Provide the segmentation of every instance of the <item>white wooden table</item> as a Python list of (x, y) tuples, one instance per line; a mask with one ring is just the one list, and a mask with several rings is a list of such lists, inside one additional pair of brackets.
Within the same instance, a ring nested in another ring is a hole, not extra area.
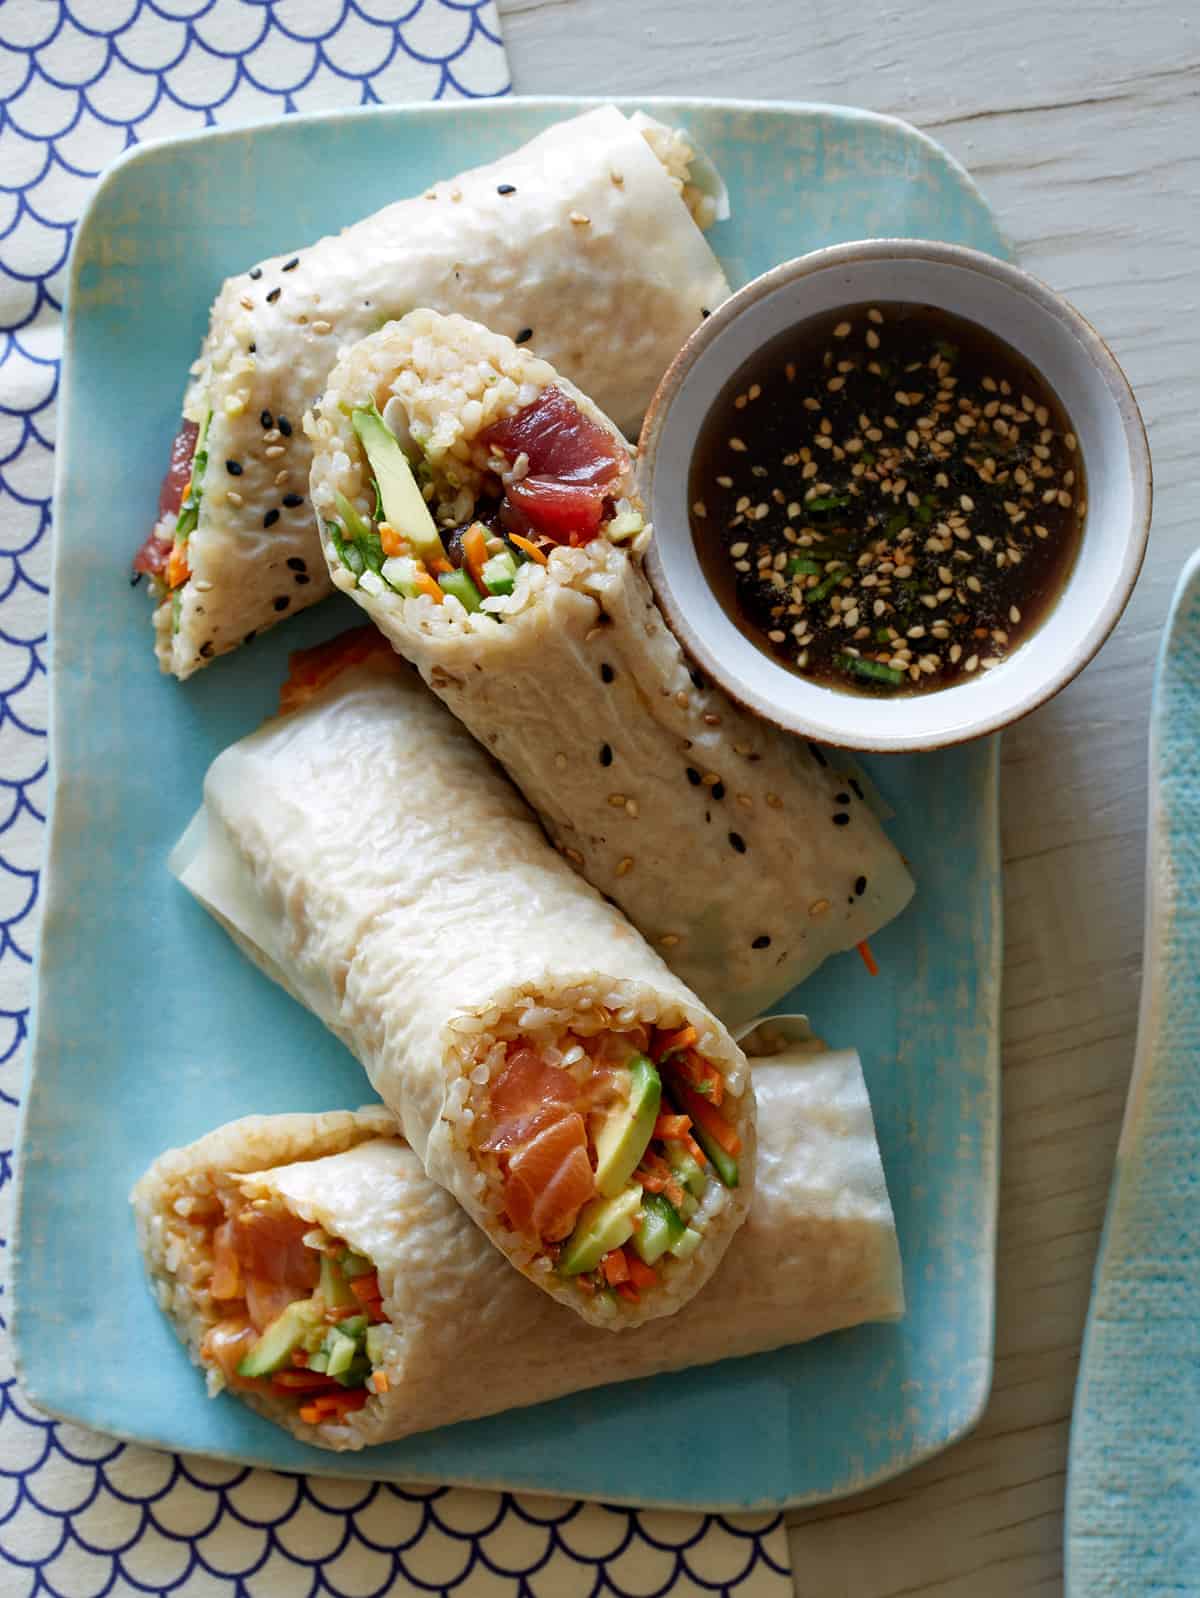
[(1136, 388), (1149, 429), (1157, 484), (1150, 558), (1120, 629), (1080, 681), (1005, 737), (1003, 798), (1006, 907), (1003, 1148), (996, 1373), (992, 1401), (975, 1435), (921, 1469), (869, 1494), (791, 1517), (798, 1598), (997, 1598), (1062, 1590), (1062, 1512), (1070, 1410), (1083, 1323), (1133, 1049), (1141, 956), (1147, 715), (1154, 659), (1173, 584), (1186, 554), (1200, 541), (1200, 496), (1193, 462), (1200, 397), (1200, 13), (1186, 0), (956, 0), (806, 0), (500, 0), (517, 93), (678, 93), (819, 100), (861, 105), (903, 117), (939, 138), (975, 175), (1027, 266), (1069, 296), (1110, 342)]

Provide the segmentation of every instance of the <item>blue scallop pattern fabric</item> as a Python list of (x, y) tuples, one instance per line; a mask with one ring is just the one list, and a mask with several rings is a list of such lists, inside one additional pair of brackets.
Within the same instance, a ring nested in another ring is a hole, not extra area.
[[(499, 96), (510, 88), (494, 0), (5, 0), (0, 5), (0, 1256), (6, 1245), (46, 803), (46, 611), (62, 283), (73, 230), (97, 174), (128, 146), (151, 137), (311, 110), (395, 101)], [(285, 1598), (348, 1594), (452, 1593), (503, 1598), (558, 1598), (572, 1594), (736, 1594), (742, 1598), (781, 1598), (792, 1591), (779, 1516), (732, 1522), (714, 1517), (650, 1514), (449, 1489), (422, 1490), (281, 1475), (149, 1452), (48, 1420), (25, 1402), (8, 1363), (4, 1288), (0, 1285), (0, 1593), (27, 1595), (173, 1594), (181, 1598)]]

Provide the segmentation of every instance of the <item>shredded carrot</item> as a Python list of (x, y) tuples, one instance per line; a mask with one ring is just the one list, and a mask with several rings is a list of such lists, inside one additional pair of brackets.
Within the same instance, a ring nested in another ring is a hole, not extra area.
[(700, 1056), (693, 1048), (685, 1049), (676, 1063), (681, 1066), (684, 1077), (713, 1105), (721, 1105), (724, 1095), (724, 1083), (720, 1073), (712, 1063)]
[(653, 1057), (657, 1064), (673, 1052), (694, 1047), (698, 1040), (698, 1035), (694, 1026), (687, 1025), (675, 1031), (659, 1033), (655, 1042)]
[(693, 1121), (714, 1139), (725, 1152), (733, 1157), (741, 1152), (741, 1141), (733, 1126), (721, 1115), (714, 1105), (687, 1086), (679, 1084), (676, 1089)]
[(697, 1141), (689, 1134), (685, 1141), (685, 1145), (689, 1154), (702, 1166), (708, 1164), (708, 1157)]
[(653, 1268), (644, 1263), (635, 1252), (625, 1249), (624, 1254), (629, 1279), (633, 1286), (639, 1290), (656, 1286), (658, 1281), (657, 1275)]
[(366, 1305), (381, 1300), (381, 1292), (376, 1271), (367, 1275), (351, 1278), (348, 1285), (360, 1304)]
[(378, 524), (378, 531), (383, 551), (389, 557), (400, 556), (408, 553), (408, 542), (387, 520)]
[(652, 1136), (665, 1141), (671, 1140), (681, 1141), (686, 1138), (692, 1124), (688, 1115), (661, 1113), (656, 1120)]
[(317, 1392), (338, 1390), (335, 1380), (324, 1373), (294, 1369), (277, 1371), (271, 1378), (272, 1386), (284, 1391)]
[(390, 1383), (386, 1371), (378, 1368), (373, 1374), (371, 1381), (371, 1385), (375, 1394), (382, 1394), (390, 1391)]
[(368, 626), (346, 632), (325, 643), (306, 650), (293, 652), (289, 658), (289, 675), (280, 692), (280, 713), (285, 714), (301, 707), (345, 670), (370, 658), (391, 659), (390, 663), (398, 668), (398, 663), (386, 641), (374, 627)]
[(510, 541), (527, 554), (540, 565), (548, 565), (547, 557), (536, 544), (522, 536), (514, 533), (509, 535)]
[(657, 1154), (648, 1150), (635, 1174), (635, 1178), (647, 1192), (658, 1193), (663, 1192), (671, 1178), (671, 1172), (665, 1161)]
[(343, 1390), (330, 1394), (322, 1394), (314, 1400), (311, 1407), (317, 1411), (321, 1419), (340, 1418), (346, 1414), (364, 1407), (370, 1396), (364, 1386), (354, 1389)]
[(673, 1179), (667, 1185), (664, 1191), (668, 1200), (677, 1208), (683, 1203), (684, 1191), (681, 1185)]
[(617, 1286), (629, 1280), (630, 1274), (629, 1262), (623, 1250), (618, 1248), (611, 1251), (604, 1257), (601, 1267), (606, 1281), (613, 1286)]
[(428, 571), (418, 570), (414, 580), (419, 591), (434, 600), (435, 603), (440, 604), (444, 602), (444, 595), (442, 589)]
[(453, 564), (443, 557), (433, 557), (427, 563), (431, 571), (439, 574), (452, 572), (454, 569)]
[(470, 577), (483, 595), (487, 596), (491, 593), (483, 579), (482, 571), (488, 557), (484, 528), (478, 523), (473, 523), (461, 540), (465, 561)]
[(313, 1425), (319, 1424), (323, 1418), (323, 1412), (314, 1404), (306, 1404), (300, 1406), (298, 1413), (301, 1420)]
[(867, 941), (863, 940), (856, 945), (858, 951), (870, 975), (874, 977), (879, 974), (879, 968)]
[(166, 569), (166, 578), (168, 587), (173, 590), (185, 583), (190, 575), (190, 571), (187, 558), (186, 548), (183, 544), (176, 543), (172, 548)]

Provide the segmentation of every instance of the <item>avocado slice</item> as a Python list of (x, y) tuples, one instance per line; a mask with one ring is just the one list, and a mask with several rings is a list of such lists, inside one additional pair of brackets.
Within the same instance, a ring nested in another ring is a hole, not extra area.
[(434, 521), (409, 464), (398, 442), (372, 400), (370, 407), (354, 409), (351, 419), (354, 429), (362, 444), (375, 477), (385, 517), (395, 530), (408, 540), (415, 554), (425, 560), (444, 557), (444, 549)]
[(357, 1307), (357, 1301), (350, 1289), (340, 1267), (330, 1255), (322, 1254), (318, 1291), (327, 1308), (334, 1309)]
[(248, 1378), (267, 1376), (280, 1369), (289, 1362), (292, 1354), (302, 1346), (306, 1333), (319, 1321), (319, 1315), (310, 1299), (294, 1301), (269, 1325), (252, 1348), (238, 1364), (237, 1371), (240, 1376)]
[(622, 1192), (641, 1160), (651, 1139), (661, 1103), (662, 1087), (658, 1071), (646, 1055), (634, 1055), (629, 1066), (631, 1079), (629, 1100), (610, 1113), (596, 1136), (595, 1143), (597, 1157), (596, 1182), (599, 1194), (613, 1199)]
[(633, 1237), (633, 1247), (645, 1264), (652, 1266), (667, 1252), (675, 1247), (684, 1236), (687, 1229), (684, 1222), (672, 1204), (661, 1195), (646, 1194), (643, 1199), (643, 1222)]
[(627, 1242), (634, 1233), (634, 1219), (642, 1203), (643, 1193), (641, 1186), (626, 1188), (617, 1198), (595, 1198), (583, 1208), (558, 1264), (560, 1274), (569, 1276), (581, 1274), (594, 1269), (606, 1254)]

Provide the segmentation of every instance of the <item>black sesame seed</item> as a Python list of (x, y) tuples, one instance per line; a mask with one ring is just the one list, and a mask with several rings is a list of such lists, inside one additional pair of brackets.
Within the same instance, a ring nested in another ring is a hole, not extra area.
[(251, 342), (248, 346), (248, 353), (252, 354), (256, 353), (256, 342)]
[(849, 793), (839, 793), (835, 795), (835, 802), (843, 805), (847, 805), (851, 802)]
[(301, 557), (290, 557), (286, 563), (288, 568), (294, 571), (302, 572), (306, 571), (306, 561)]
[(293, 257), (281, 267), (280, 271), (287, 272), (293, 270), (299, 265), (299, 257)]
[(294, 493), (289, 493), (283, 497), (282, 504), (288, 508), (297, 508), (303, 504), (303, 499), (301, 495)]
[(701, 315), (702, 319), (708, 319), (712, 314), (710, 309), (702, 306), (701, 311)]
[(533, 332), (532, 328), (526, 327), (519, 331), (514, 340), (515, 345), (521, 345), (529, 341), (533, 337)]
[(864, 800), (865, 797), (859, 784), (855, 778), (852, 777), (848, 779), (848, 783), (851, 789), (860, 800)]
[(260, 424), (265, 429), (271, 429), (274, 425), (274, 421), (270, 411), (264, 409), (260, 414)]
[(276, 508), (272, 508), (263, 516), (263, 528), (269, 528), (276, 524), (280, 518), (280, 511)]
[(290, 604), (290, 596), (283, 595), (276, 598), (273, 602), (273, 607), (277, 612), (281, 612), (287, 609)]
[(615, 678), (615, 672), (611, 665), (607, 663), (603, 663), (600, 668), (601, 680), (607, 684), (611, 684)]
[(691, 668), (688, 673), (695, 688), (699, 691), (703, 691), (706, 687), (706, 682), (700, 671)]
[(856, 880), (854, 889), (855, 895), (861, 897), (865, 892), (867, 885), (867, 880), (865, 876), (859, 876)]
[(287, 437), (292, 435), (292, 425), (285, 415), (279, 414), (276, 419), (276, 425), (283, 436)]
[(308, 574), (301, 573), (294, 574), (294, 582), (299, 586), (307, 585), (311, 580)]
[(702, 780), (700, 772), (694, 768), (688, 767), (686, 771), (687, 778), (690, 784), (694, 786), (699, 786)]
[(510, 195), (516, 192), (516, 186), (509, 183), (504, 183), (497, 186), (497, 193), (502, 196)]
[(746, 852), (747, 846), (743, 837), (739, 833), (731, 831), (728, 835), (729, 842), (736, 852), (744, 854)]
[(718, 801), (724, 799), (726, 790), (723, 783), (717, 782), (712, 786), (711, 793), (713, 798)]
[(142, 580), (144, 574), (139, 571), (132, 574), (130, 580), (130, 586), (135, 587), (139, 585)]
[(262, 278), (263, 273), (263, 269), (257, 266), (250, 269), (248, 275), (251, 279), (256, 281)]
[(834, 825), (839, 826), (844, 826), (849, 824), (850, 818), (848, 814), (844, 812), (839, 812), (834, 814), (832, 818)]
[(199, 648), (199, 654), (201, 658), (208, 659), (212, 657), (214, 650), (214, 643), (211, 641), (207, 641)]
[(752, 944), (752, 948), (757, 949), (763, 949), (769, 947), (771, 940), (770, 935), (760, 935), (753, 940)]
[(228, 473), (236, 477), (243, 474), (243, 466), (239, 461), (231, 459), (226, 461), (226, 468)]
[(819, 746), (810, 742), (807, 746), (812, 757), (820, 766), (824, 767), (827, 765), (827, 761)]
[(275, 303), (279, 298), (281, 294), (281, 288), (277, 285), (273, 290), (269, 291), (266, 297), (267, 303)]
[(613, 752), (611, 747), (607, 742), (600, 747), (599, 758), (601, 765), (606, 767), (611, 766), (613, 759)]

